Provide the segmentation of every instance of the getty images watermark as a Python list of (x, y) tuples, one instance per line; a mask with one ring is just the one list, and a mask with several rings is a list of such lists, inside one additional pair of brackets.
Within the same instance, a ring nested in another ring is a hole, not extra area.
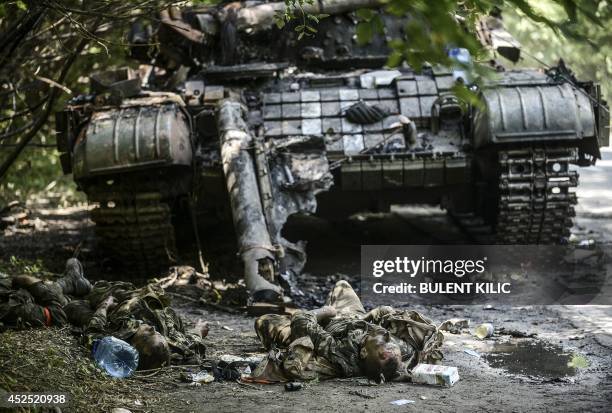
[(611, 286), (607, 276), (607, 270), (610, 266), (607, 256), (596, 248), (584, 250), (570, 246), (506, 245), (477, 246), (471, 245), (432, 246), (426, 245), (397, 245), (362, 245), (361, 264), (361, 292), (364, 302), (375, 305), (446, 304), (499, 304), (522, 305), (563, 304), (612, 304)]

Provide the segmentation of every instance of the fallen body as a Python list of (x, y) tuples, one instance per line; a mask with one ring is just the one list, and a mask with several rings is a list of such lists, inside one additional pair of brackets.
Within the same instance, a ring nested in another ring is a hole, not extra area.
[(139, 369), (151, 369), (174, 363), (198, 363), (205, 349), (200, 336), (187, 332), (180, 317), (172, 310), (162, 288), (152, 283), (138, 289), (128, 282), (98, 281), (93, 285), (84, 277), (82, 264), (75, 258), (67, 260), (65, 276), (57, 281), (44, 281), (31, 275), (22, 275), (0, 280), (0, 329), (51, 326), (62, 326), (69, 323), (81, 330), (84, 343), (90, 346), (95, 339), (111, 335), (128, 342), (139, 351)]
[(255, 329), (260, 340), (269, 353), (253, 374), (253, 380), (280, 381), (322, 379), (364, 376), (377, 382), (393, 380), (410, 380), (410, 370), (418, 363), (435, 363), (443, 358), (439, 350), (444, 337), (432, 322), (415, 311), (397, 310), (387, 306), (379, 307), (367, 313), (355, 292), (346, 281), (339, 281), (328, 297), (325, 308), (313, 311), (299, 311), (290, 316), (270, 314), (262, 316), (255, 321)]

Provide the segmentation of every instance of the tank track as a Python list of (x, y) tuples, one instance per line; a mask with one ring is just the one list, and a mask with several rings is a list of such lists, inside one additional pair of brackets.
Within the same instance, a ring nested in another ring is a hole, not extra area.
[(99, 242), (100, 247), (125, 267), (133, 271), (140, 276), (148, 278), (155, 276), (161, 271), (165, 271), (176, 256), (176, 247), (174, 233), (174, 228), (171, 221), (171, 210), (169, 205), (163, 201), (159, 193), (152, 192), (137, 194), (128, 198), (115, 198), (100, 202), (100, 206), (91, 211), (91, 218), (96, 224), (95, 229)]
[(577, 202), (576, 194), (569, 189), (578, 185), (578, 173), (570, 170), (570, 164), (577, 160), (577, 150), (573, 148), (539, 148), (535, 147), (498, 151), (499, 177), (496, 188), (486, 188), (495, 192), (497, 205), (485, 205), (485, 208), (496, 208), (497, 214), (492, 220), (475, 213), (453, 215), (457, 222), (472, 240), (480, 244), (560, 244), (569, 235), (575, 213), (574, 206)]

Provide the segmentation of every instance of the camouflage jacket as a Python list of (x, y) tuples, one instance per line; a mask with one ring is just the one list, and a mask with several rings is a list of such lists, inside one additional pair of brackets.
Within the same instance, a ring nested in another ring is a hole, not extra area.
[(187, 332), (180, 316), (169, 306), (170, 302), (163, 289), (153, 283), (137, 289), (129, 282), (117, 282), (97, 281), (87, 298), (90, 308), (95, 308), (111, 294), (116, 300), (117, 304), (105, 317), (95, 311), (86, 325), (86, 338), (90, 341), (101, 336), (110, 334), (124, 340), (129, 341), (141, 324), (148, 324), (166, 338), (171, 349), (173, 362), (192, 363), (199, 363), (199, 357), (205, 355), (205, 348), (199, 335)]
[(365, 335), (376, 329), (384, 329), (390, 332), (392, 338), (399, 346), (402, 352), (403, 370), (407, 376), (411, 368), (419, 362), (434, 362), (442, 358), (439, 348), (444, 338), (431, 321), (415, 311), (399, 311), (389, 307), (379, 307), (364, 315), (356, 314), (352, 316), (344, 314), (331, 320), (324, 326), (320, 325), (312, 312), (300, 311), (291, 317), (289, 346), (283, 350), (272, 349), (266, 362), (262, 363), (255, 372), (253, 376), (274, 380), (302, 380), (323, 379), (337, 377), (353, 377), (362, 375), (359, 353)]
[[(148, 324), (167, 339), (172, 355), (172, 363), (198, 363), (205, 353), (205, 348), (200, 336), (187, 332), (181, 318), (169, 305), (169, 301), (162, 288), (155, 284), (149, 284), (138, 289), (132, 283), (119, 281), (113, 282), (97, 281), (88, 295), (79, 299), (69, 300), (55, 283), (44, 281), (37, 282), (27, 288), (13, 289), (11, 278), (1, 278), (0, 283), (0, 331), (9, 328), (25, 328), (47, 326), (62, 326), (68, 322), (77, 327), (83, 329), (83, 343), (90, 346), (95, 339), (111, 335), (129, 342), (141, 324)], [(102, 302), (110, 296), (115, 298), (116, 306), (105, 314), (97, 310)]]

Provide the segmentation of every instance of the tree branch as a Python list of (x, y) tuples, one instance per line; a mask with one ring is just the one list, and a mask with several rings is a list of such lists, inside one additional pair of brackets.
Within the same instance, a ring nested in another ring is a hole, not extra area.
[[(0, 167), (0, 179), (2, 179), (9, 169), (32, 139), (46, 122), (48, 117), (52, 110), (55, 102), (60, 94), (60, 89), (52, 88), (45, 108), (41, 116), (35, 122), (30, 129), (17, 144), (15, 149), (5, 160)], [(63, 83), (73, 64), (90, 39), (86, 38), (82, 38), (74, 50), (72, 54), (66, 61), (62, 69), (58, 78), (57, 83)], [(102, 18), (98, 18), (93, 25), (92, 31), (95, 31)]]

